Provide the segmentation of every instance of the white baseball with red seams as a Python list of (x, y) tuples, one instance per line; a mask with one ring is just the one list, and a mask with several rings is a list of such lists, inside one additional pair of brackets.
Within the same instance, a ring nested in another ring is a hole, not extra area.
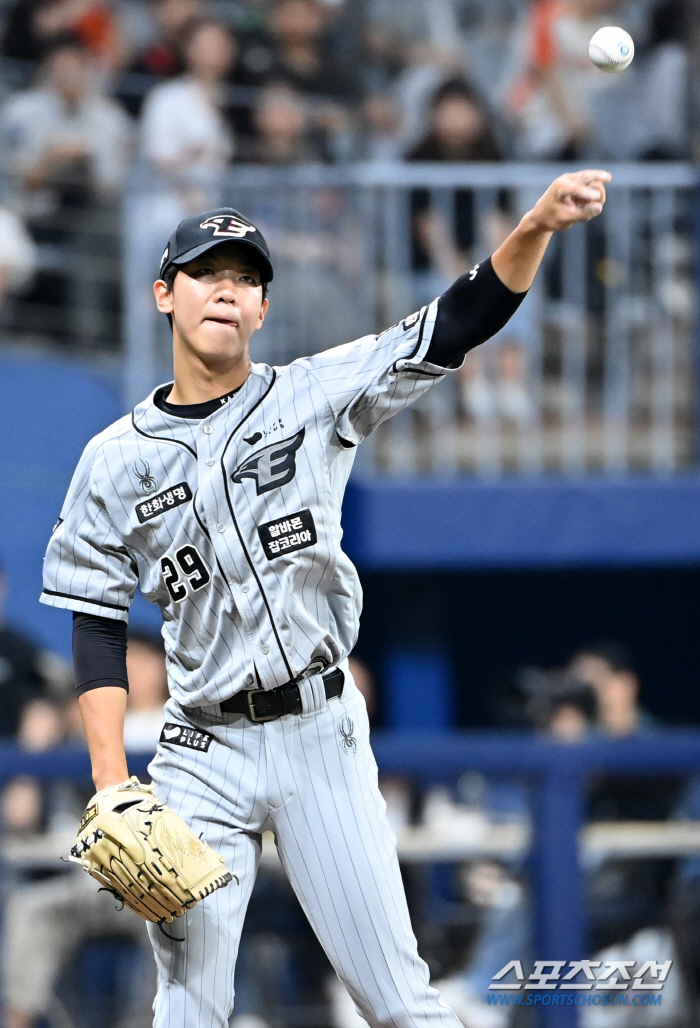
[(605, 26), (598, 30), (593, 36), (589, 44), (589, 55), (592, 61), (600, 70), (610, 73), (618, 73), (628, 68), (634, 57), (635, 51), (633, 39), (624, 29), (614, 26)]

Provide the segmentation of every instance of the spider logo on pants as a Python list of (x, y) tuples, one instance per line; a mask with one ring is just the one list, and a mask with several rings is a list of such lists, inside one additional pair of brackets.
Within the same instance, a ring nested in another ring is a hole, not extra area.
[(354, 735), (354, 724), (351, 718), (346, 716), (338, 723), (338, 731), (342, 739), (342, 746), (346, 753), (356, 752), (357, 748), (357, 741)]

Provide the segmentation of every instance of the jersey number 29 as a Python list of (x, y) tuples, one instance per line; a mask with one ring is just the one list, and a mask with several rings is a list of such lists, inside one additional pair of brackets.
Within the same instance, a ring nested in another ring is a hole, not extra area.
[[(211, 575), (195, 545), (188, 544), (178, 549), (174, 554), (175, 560), (167, 556), (163, 557), (160, 562), (164, 582), (173, 601), (180, 603), (186, 598), (188, 590), (187, 583), (194, 593), (205, 587), (211, 581)], [(178, 566), (184, 575), (185, 581), (181, 580), (180, 572)]]

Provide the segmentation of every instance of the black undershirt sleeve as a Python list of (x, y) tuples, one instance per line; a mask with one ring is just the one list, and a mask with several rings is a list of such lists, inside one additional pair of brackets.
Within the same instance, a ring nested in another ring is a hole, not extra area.
[(128, 682), (126, 666), (126, 656), (127, 644), (126, 632), (127, 626), (125, 621), (88, 614), (75, 612), (73, 616), (73, 633), (72, 637), (75, 686), (78, 695), (96, 688), (114, 686), (124, 688), (128, 693)]
[(514, 293), (501, 282), (488, 258), (466, 274), (457, 279), (439, 299), (435, 326), (425, 360), (440, 367), (454, 368), (459, 366), (467, 352), (490, 338), (503, 328), (521, 304), (528, 292)]

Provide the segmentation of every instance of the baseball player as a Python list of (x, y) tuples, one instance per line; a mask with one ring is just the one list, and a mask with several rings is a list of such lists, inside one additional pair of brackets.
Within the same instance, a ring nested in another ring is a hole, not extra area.
[[(458, 1020), (430, 986), (427, 967), (418, 955), (369, 741), (365, 706), (348, 670), (347, 658), (356, 641), (362, 594), (356, 572), (341, 548), (340, 507), (357, 446), (369, 433), (460, 365), (466, 352), (501, 329), (528, 291), (553, 232), (598, 215), (603, 208), (608, 172), (588, 171), (559, 177), (496, 252), (454, 283), (443, 296), (388, 330), (276, 368), (250, 361), (250, 342), (266, 316), (273, 267), (260, 229), (229, 207), (182, 220), (166, 246), (155, 291), (156, 306), (172, 322), (175, 378), (87, 444), (47, 550), (42, 602), (73, 611), (75, 677), (97, 792), (84, 816), (74, 855), (147, 918), (158, 970), (154, 1028), (224, 1028), (232, 1011), (234, 968), (241, 929), (260, 857), (262, 832), (273, 831), (282, 864), (325, 951), (370, 1026), (456, 1028)], [(158, 751), (150, 767), (155, 796), (128, 775), (122, 736), (127, 691), (125, 630), (136, 586), (162, 610), (170, 695)], [(144, 839), (158, 816), (170, 817), (151, 850), (154, 867), (175, 837), (173, 864), (156, 874), (177, 881), (177, 853), (206, 861), (211, 846), (224, 860), (213, 854), (204, 878), (169, 907), (132, 839), (136, 810)], [(109, 842), (112, 850), (91, 860), (91, 847)], [(178, 913), (177, 931), (158, 930)]]

